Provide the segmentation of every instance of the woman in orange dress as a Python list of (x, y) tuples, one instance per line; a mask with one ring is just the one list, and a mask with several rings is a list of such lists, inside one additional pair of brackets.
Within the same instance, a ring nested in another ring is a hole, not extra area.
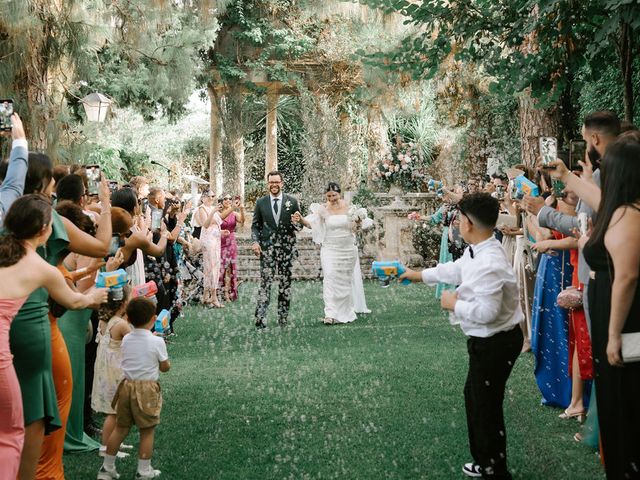
[[(45, 436), (41, 449), (36, 474), (36, 480), (64, 480), (63, 454), (67, 423), (72, 403), (73, 385), (73, 376), (71, 362), (68, 350), (57, 320), (65, 313), (66, 309), (51, 300), (49, 315), (51, 334), (52, 370), (58, 409), (62, 427)], [(62, 202), (56, 209), (58, 213), (72, 221), (81, 230), (91, 235), (95, 234), (95, 228), (89, 216), (84, 219), (81, 207), (75, 206), (69, 202)], [(70, 272), (61, 260), (57, 267), (63, 275), (69, 287), (75, 291), (75, 282), (82, 278), (95, 275), (95, 273), (104, 263), (97, 259), (86, 268)]]
[[(58, 327), (57, 319), (50, 311), (49, 316), (51, 331), (52, 370), (58, 408), (62, 427), (45, 436), (42, 446), (35, 479), (42, 480), (64, 480), (64, 471), (62, 459), (67, 420), (71, 406), (73, 384), (70, 359), (64, 339)], [(65, 275), (65, 279), (69, 280), (69, 276)]]

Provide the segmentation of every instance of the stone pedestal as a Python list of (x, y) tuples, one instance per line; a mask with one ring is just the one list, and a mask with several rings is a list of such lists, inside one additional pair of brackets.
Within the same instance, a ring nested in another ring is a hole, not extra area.
[(404, 264), (411, 265), (416, 262), (416, 253), (413, 247), (412, 236), (413, 223), (406, 217), (412, 212), (420, 210), (408, 205), (401, 201), (395, 201), (390, 205), (376, 209), (376, 216), (382, 220), (383, 230), (382, 238), (378, 240), (380, 260), (399, 260)]

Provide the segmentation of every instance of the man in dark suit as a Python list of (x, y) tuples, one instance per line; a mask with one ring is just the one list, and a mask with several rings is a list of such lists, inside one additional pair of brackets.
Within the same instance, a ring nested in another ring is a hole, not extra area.
[(266, 328), (265, 320), (270, 300), (271, 286), (277, 272), (280, 277), (280, 282), (278, 300), (278, 319), (281, 326), (286, 326), (290, 302), (292, 265), (297, 255), (296, 242), (296, 233), (302, 229), (298, 199), (283, 193), (283, 175), (276, 170), (268, 174), (267, 178), (269, 194), (259, 199), (255, 206), (252, 226), (253, 252), (260, 257), (261, 271), (261, 282), (257, 306), (255, 314), (255, 324), (258, 329)]

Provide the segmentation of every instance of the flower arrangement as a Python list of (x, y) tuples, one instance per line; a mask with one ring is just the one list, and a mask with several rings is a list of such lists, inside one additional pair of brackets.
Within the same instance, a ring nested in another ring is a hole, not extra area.
[(390, 154), (385, 157), (377, 166), (373, 174), (374, 180), (388, 187), (393, 185), (409, 187), (413, 183), (415, 170), (419, 159), (419, 152), (414, 142), (403, 143), (399, 137), (396, 137), (396, 142), (392, 146)]
[(362, 229), (365, 230), (373, 226), (373, 220), (368, 217), (368, 213), (366, 208), (360, 207), (357, 205), (351, 205), (347, 213), (351, 222), (355, 224), (355, 223), (359, 223)]

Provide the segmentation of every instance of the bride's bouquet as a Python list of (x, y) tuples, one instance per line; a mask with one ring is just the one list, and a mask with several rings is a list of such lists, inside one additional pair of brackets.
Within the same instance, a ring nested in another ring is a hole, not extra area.
[(357, 205), (351, 205), (348, 211), (348, 215), (350, 220), (353, 224), (359, 224), (363, 230), (369, 229), (374, 225), (374, 221), (368, 217), (368, 213), (366, 208), (360, 207)]

